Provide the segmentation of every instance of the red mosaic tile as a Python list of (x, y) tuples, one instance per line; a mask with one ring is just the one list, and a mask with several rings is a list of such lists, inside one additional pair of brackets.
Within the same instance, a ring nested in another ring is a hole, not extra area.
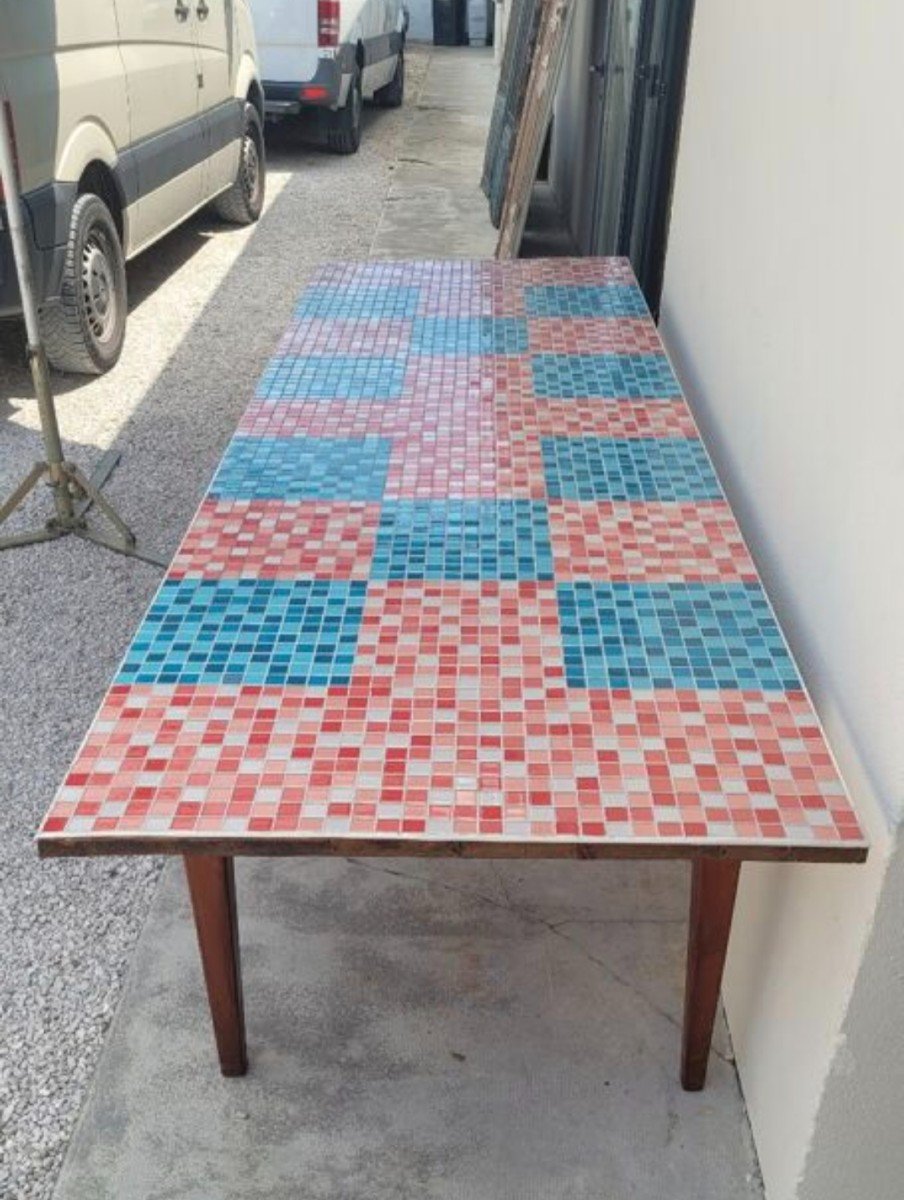
[(293, 322), (278, 343), (276, 354), (280, 356), (321, 355), (360, 355), (366, 357), (393, 356), (405, 352), (410, 340), (410, 322), (403, 320), (377, 320), (321, 319), (308, 318)]
[[(543, 629), (555, 611), (541, 584), (524, 597), (524, 585), (494, 585), (462, 606), (442, 590), (390, 584), (371, 608), (369, 655), (374, 671), (357, 675), (347, 689), (113, 687), (43, 827), (45, 833), (141, 835), (278, 835), (454, 838), (565, 839), (742, 845), (789, 842), (810, 847), (863, 839), (811, 708), (803, 693), (569, 692)], [(377, 603), (399, 631), (396, 641), (381, 628)], [(531, 665), (524, 672), (517, 665), (520, 650)], [(517, 609), (518, 634), (510, 628)]]
[(729, 506), (723, 502), (695, 503), (652, 503), (549, 501), (549, 526), (557, 579), (582, 579), (639, 582), (649, 581), (720, 582), (756, 581), (758, 575)]
[(319, 437), (336, 437), (393, 436), (399, 427), (400, 417), (396, 407), (397, 403), (337, 401), (328, 403), (310, 402), (298, 403), (265, 400), (251, 402), (239, 423), (238, 432), (244, 436), (273, 438), (302, 436)]
[[(145, 839), (182, 846), (199, 837), (238, 837), (256, 843), (277, 837), (605, 843), (819, 850), (863, 846), (863, 836), (810, 703), (803, 691), (619, 690), (576, 683), (575, 657), (587, 654), (575, 632), (563, 638), (561, 595), (572, 581), (753, 584), (757, 575), (727, 505), (716, 501), (655, 503), (548, 501), (542, 449), (543, 438), (697, 438), (685, 401), (541, 398), (534, 395), (531, 354), (660, 354), (663, 347), (649, 317), (527, 316), (539, 312), (643, 311), (627, 259), (499, 262), (343, 263), (319, 267), (278, 352), (283, 358), (341, 358), (334, 372), (346, 399), (320, 398), (309, 379), (305, 401), (255, 399), (242, 419), (239, 433), (260, 438), (331, 438), (327, 464), (309, 444), (299, 462), (318, 469), (316, 494), (329, 495), (333, 469), (345, 489), (355, 482), (341, 438), (377, 437), (391, 444), (371, 478), (374, 500), (213, 500), (203, 503), (167, 576), (173, 605), (217, 589), (191, 588), (192, 579), (225, 581), (215, 614), (195, 611), (178, 654), (188, 677), (198, 678), (196, 645), (218, 621), (219, 645), (205, 644), (207, 670), (233, 654), (236, 673), (252, 654), (269, 663), (283, 658), (286, 623), (308, 657), (317, 686), (114, 684), (41, 829), (43, 839)], [(513, 506), (496, 506), (486, 528), (450, 506), (450, 525), (430, 528), (383, 562), (392, 582), (375, 579), (375, 553), (387, 502), (460, 498), (541, 500), (514, 519)], [(454, 348), (454, 354), (412, 354), (412, 322), (432, 317), (517, 319), (486, 334), (504, 353), (458, 354), (472, 345), (472, 329), (419, 327), (420, 348)], [(536, 571), (544, 582), (396, 579), (401, 562), (412, 574), (462, 570), (465, 540), (471, 573)], [(405, 371), (382, 391), (355, 398), (355, 358), (401, 361)], [(311, 584), (300, 601), (284, 588), (225, 584), (235, 578), (337, 581), (337, 590)], [(166, 652), (168, 609), (140, 646), (151, 666)], [(298, 495), (291, 454), (267, 478)], [(593, 287), (623, 285), (602, 304)], [(323, 663), (341, 657), (343, 671), (327, 675)], [(248, 590), (248, 612), (227, 607)], [(353, 589), (359, 606), (350, 617), (347, 593)]]
[(171, 579), (246, 576), (268, 579), (310, 578), (368, 579), (381, 512), (379, 503), (313, 501), (293, 503), (281, 501), (208, 500), (203, 503), (168, 572)]
[(492, 365), (493, 389), (497, 403), (497, 421), (501, 436), (514, 434), (535, 437), (572, 437), (591, 436), (617, 438), (638, 437), (698, 437), (698, 430), (685, 400), (618, 400), (537, 398), (534, 394), (531, 368), (527, 358), (497, 359)]
[(588, 258), (556, 259), (543, 258), (533, 259), (522, 259), (491, 264), (497, 277), (516, 286), (552, 286), (565, 284), (580, 286), (615, 284), (636, 285), (636, 279), (628, 259), (623, 257)]
[(613, 353), (634, 354), (662, 354), (662, 344), (656, 327), (651, 320), (618, 318), (613, 319), (595, 318), (533, 318), (528, 321), (529, 348), (532, 353), (585, 354)]

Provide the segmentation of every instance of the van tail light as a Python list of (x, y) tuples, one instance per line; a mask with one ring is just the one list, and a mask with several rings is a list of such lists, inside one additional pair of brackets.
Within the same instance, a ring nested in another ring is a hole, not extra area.
[[(4, 121), (9, 134), (9, 138), (13, 159), (13, 164), (17, 179), (21, 179), (18, 152), (16, 141), (15, 130), (10, 102), (8, 100), (3, 102), (0, 112), (0, 118)], [(0, 203), (5, 202), (5, 193), (2, 178), (0, 178)]]
[(318, 47), (333, 47), (338, 45), (341, 7), (340, 0), (318, 0), (317, 8), (318, 28)]

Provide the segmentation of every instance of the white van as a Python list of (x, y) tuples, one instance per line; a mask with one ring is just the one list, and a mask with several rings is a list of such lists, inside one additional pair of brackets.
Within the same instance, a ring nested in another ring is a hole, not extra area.
[[(0, 0), (0, 100), (13, 133), (48, 356), (58, 369), (99, 374), (117, 362), (124, 338), (127, 306), (125, 263), (211, 200), (227, 220), (248, 224), (259, 217), (264, 195), (263, 102), (252, 23), (246, 0)], [(0, 318), (18, 311), (19, 297), (0, 193)]]
[(405, 76), (404, 47), (409, 17), (401, 0), (251, 0), (261, 61), (267, 115), (273, 119), (296, 115), (308, 106), (318, 109), (327, 144), (337, 153), (354, 153), (360, 145), (362, 103), (366, 99), (390, 108), (403, 104)]

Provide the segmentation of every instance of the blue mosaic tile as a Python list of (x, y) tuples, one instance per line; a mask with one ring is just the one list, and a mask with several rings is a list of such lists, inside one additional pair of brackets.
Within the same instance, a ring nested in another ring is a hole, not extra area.
[(356, 356), (275, 357), (267, 366), (257, 388), (257, 399), (282, 401), (329, 400), (393, 400), (401, 396), (405, 374), (405, 361), (391, 358)]
[(295, 311), (296, 318), (375, 320), (405, 319), (414, 316), (417, 311), (419, 300), (419, 289), (415, 287), (394, 286), (361, 286), (352, 288), (312, 287), (304, 293)]
[(348, 684), (352, 669), (367, 587), (363, 581), (227, 579), (165, 581), (129, 650), (118, 678), (119, 683), (169, 684), (292, 685), (330, 686)]
[(525, 311), (529, 317), (564, 317), (649, 318), (650, 314), (642, 293), (638, 287), (624, 284), (598, 285), (558, 285), (530, 286), (525, 288)]
[(424, 317), (415, 319), (412, 326), (411, 347), (413, 352), (422, 355), (452, 355), (464, 357), (484, 354), (497, 355), (508, 355), (524, 353), (528, 350), (528, 330), (526, 320), (518, 318), (468, 317)]
[(273, 499), (294, 500), (317, 499), (355, 500), (378, 500), (383, 496), (392, 448), (392, 440), (376, 437), (350, 438), (315, 438), (311, 437), (261, 438), (236, 436), (228, 447), (210, 490), (210, 497), (228, 499)]
[(539, 354), (532, 356), (533, 387), (537, 397), (572, 398), (609, 397), (668, 399), (682, 396), (681, 388), (665, 355), (653, 354), (622, 354), (610, 353), (597, 355)]
[(384, 502), (370, 576), (376, 580), (553, 580), (553, 564), (546, 503), (527, 500), (402, 500)]
[(643, 585), (576, 582), (557, 586), (557, 593), (567, 684), (576, 688), (648, 688), (751, 689), (771, 691), (800, 688), (801, 683), (760, 584), (712, 585), (670, 584)]
[(557, 438), (542, 438), (542, 450), (547, 491), (552, 499), (681, 501), (692, 500), (723, 499), (723, 494), (703, 444), (699, 439), (663, 438), (610, 439), (595, 437)]

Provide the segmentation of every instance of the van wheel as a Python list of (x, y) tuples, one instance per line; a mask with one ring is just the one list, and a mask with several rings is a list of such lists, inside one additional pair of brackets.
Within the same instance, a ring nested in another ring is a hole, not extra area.
[(327, 132), (327, 144), (333, 152), (341, 154), (353, 154), (359, 149), (361, 138), (361, 125), (363, 105), (362, 82), (360, 67), (356, 67), (349, 86), (349, 91), (345, 106), (336, 112), (329, 114)]
[(246, 103), (244, 107), (244, 127), (238, 171), (234, 182), (229, 189), (218, 197), (213, 204), (214, 210), (224, 220), (239, 225), (248, 225), (257, 221), (262, 211), (265, 193), (266, 173), (263, 132), (259, 115), (253, 103)]
[(382, 107), (393, 108), (402, 106), (404, 99), (405, 77), (405, 67), (404, 50), (398, 52), (396, 68), (392, 80), (386, 85), (375, 92), (374, 100)]
[(60, 296), (43, 307), (40, 314), (41, 331), (48, 360), (58, 371), (89, 374), (101, 374), (112, 368), (119, 359), (124, 341), (127, 312), (127, 288), (124, 257), (118, 231), (108, 208), (98, 196), (87, 193), (79, 196), (72, 210)]

